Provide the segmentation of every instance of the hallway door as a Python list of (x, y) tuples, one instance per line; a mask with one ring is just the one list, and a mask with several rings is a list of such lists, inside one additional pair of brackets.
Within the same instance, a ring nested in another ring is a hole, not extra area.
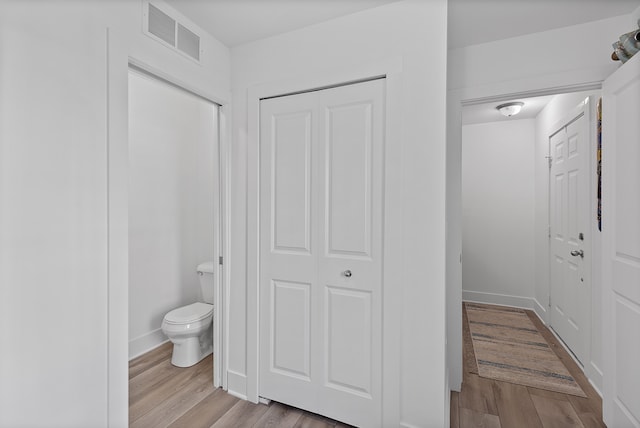
[(382, 333), (382, 248), (384, 79), (261, 101), (260, 158), (260, 357), (259, 392), (260, 396), (359, 426), (374, 427), (381, 425)]
[(591, 256), (589, 252), (591, 239), (588, 217), (591, 213), (589, 206), (589, 145), (588, 118), (584, 116), (587, 110), (583, 104), (576, 113), (570, 115), (559, 130), (549, 138), (551, 163), (550, 176), (550, 325), (580, 361), (585, 364), (590, 337), (591, 299), (590, 276), (590, 264)]
[(603, 146), (602, 169), (603, 173), (602, 214), (603, 260), (603, 352), (603, 421), (610, 427), (640, 427), (640, 369), (637, 364), (640, 359), (640, 123), (640, 54), (635, 55), (603, 83)]

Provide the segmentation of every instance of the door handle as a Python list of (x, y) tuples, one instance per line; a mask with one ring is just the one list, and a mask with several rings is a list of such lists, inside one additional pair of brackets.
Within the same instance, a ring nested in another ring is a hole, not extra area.
[(572, 250), (570, 254), (573, 256), (581, 256), (579, 257), (584, 258), (584, 251), (582, 250)]
[(351, 270), (345, 270), (342, 274), (344, 277), (349, 278), (353, 275), (352, 274)]

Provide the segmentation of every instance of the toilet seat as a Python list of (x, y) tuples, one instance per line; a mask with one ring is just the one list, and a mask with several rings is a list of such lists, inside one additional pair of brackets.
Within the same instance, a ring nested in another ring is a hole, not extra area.
[(172, 310), (164, 316), (164, 321), (169, 324), (179, 325), (193, 323), (204, 319), (212, 315), (213, 309), (213, 305), (201, 302), (197, 302), (192, 304)]

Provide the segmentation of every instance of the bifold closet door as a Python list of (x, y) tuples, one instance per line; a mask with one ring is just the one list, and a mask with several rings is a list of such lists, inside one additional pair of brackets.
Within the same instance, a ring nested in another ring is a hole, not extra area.
[(384, 100), (384, 79), (261, 101), (260, 157), (260, 396), (361, 426), (378, 427), (381, 421), (382, 281), (383, 145)]

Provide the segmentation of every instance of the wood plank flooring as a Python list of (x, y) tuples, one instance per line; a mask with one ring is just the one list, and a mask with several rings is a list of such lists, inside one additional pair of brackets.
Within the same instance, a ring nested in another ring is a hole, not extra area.
[(476, 427), (495, 428), (568, 428), (572, 427), (587, 428), (600, 428), (605, 426), (602, 420), (601, 399), (590, 384), (582, 371), (555, 337), (532, 311), (526, 311), (529, 317), (587, 395), (585, 398), (538, 389), (479, 377), (474, 371), (474, 355), (465, 312), (463, 307), (463, 384), (460, 393), (452, 392), (451, 399), (451, 428), (472, 428)]
[[(130, 411), (130, 426), (137, 428), (153, 427), (224, 428), (277, 427), (288, 428), (344, 428), (348, 426), (332, 420), (278, 403), (269, 405), (253, 404), (236, 398), (212, 386), (213, 357), (210, 356), (191, 368), (177, 368), (170, 364), (172, 344), (167, 343), (146, 354), (131, 361), (129, 365)], [(453, 392), (451, 398), (451, 428), (483, 427), (488, 428), (550, 428), (561, 427), (598, 428), (605, 427), (602, 421), (601, 400), (580, 369), (551, 332), (542, 324), (535, 314), (528, 312), (529, 316), (588, 396), (583, 398), (479, 377), (473, 370), (474, 353), (469, 332), (463, 331), (464, 365), (464, 379), (461, 393)], [(466, 314), (463, 309), (463, 326), (467, 325)]]
[(249, 428), (253, 427), (302, 428), (348, 428), (349, 426), (327, 418), (274, 402), (269, 405), (255, 404), (241, 400), (212, 385), (213, 367), (213, 356), (209, 356), (196, 365), (188, 368), (173, 367), (170, 362), (172, 347), (172, 343), (167, 343), (129, 362), (129, 425), (133, 428), (183, 428)]

